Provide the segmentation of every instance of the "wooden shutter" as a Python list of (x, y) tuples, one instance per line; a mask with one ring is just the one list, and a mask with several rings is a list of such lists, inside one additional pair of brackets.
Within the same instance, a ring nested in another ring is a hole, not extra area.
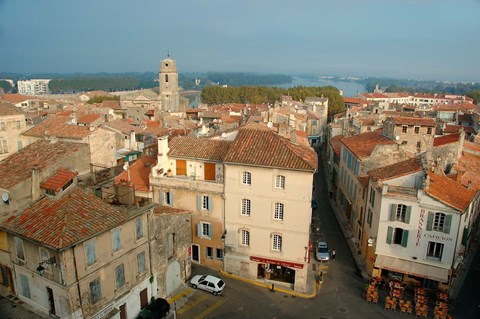
[(401, 242), (401, 246), (406, 247), (407, 247), (408, 243), (408, 239), (409, 231), (407, 230), (403, 230), (402, 238)]
[(216, 179), (216, 174), (215, 176), (216, 170), (216, 165), (213, 163), (204, 163), (204, 179), (206, 180), (210, 180), (215, 181)]
[(453, 216), (451, 215), (447, 215), (445, 216), (444, 227), (444, 233), (445, 233), (449, 234), (450, 232), (451, 227), (452, 219)]
[(164, 204), (164, 198), (163, 189), (161, 189), (159, 193), (159, 204), (162, 205)]
[(392, 227), (388, 227), (386, 242), (387, 244), (391, 244), (392, 243), (393, 229)]
[(174, 193), (172, 189), (169, 190), (170, 204), (169, 202), (170, 206), (172, 206), (174, 205)]
[(411, 213), (411, 209), (412, 207), (411, 206), (407, 206), (406, 211), (405, 219), (405, 223), (409, 224), (410, 220)]
[(392, 204), (391, 206), (390, 217), (390, 221), (394, 221), (396, 217), (397, 204)]
[(462, 240), (462, 245), (466, 246), (468, 241), (469, 230), (466, 226), (463, 231)]
[(208, 234), (210, 238), (213, 238), (213, 228), (212, 224), (208, 224)]
[(147, 287), (140, 292), (140, 301), (141, 309), (145, 308), (148, 304), (148, 292)]
[(202, 235), (202, 223), (198, 223), (197, 226), (197, 237), (201, 237)]
[(202, 196), (203, 195), (199, 194), (197, 196), (197, 209), (199, 212), (202, 208)]
[(432, 229), (434, 217), (434, 213), (432, 212), (428, 212), (427, 223), (426, 229), (427, 231), (431, 231)]
[(213, 209), (213, 199), (212, 197), (214, 196), (210, 195), (208, 197), (208, 211), (212, 211)]
[(186, 160), (176, 160), (176, 175), (180, 175), (185, 176), (187, 175), (186, 162)]

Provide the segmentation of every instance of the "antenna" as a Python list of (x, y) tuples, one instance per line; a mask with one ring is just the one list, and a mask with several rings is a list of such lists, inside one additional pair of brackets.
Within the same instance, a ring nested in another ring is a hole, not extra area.
[(169, 57), (169, 49), (167, 49), (167, 57)]

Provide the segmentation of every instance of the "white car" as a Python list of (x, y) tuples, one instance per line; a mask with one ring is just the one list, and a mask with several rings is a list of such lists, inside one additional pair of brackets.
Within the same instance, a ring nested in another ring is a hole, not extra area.
[(197, 289), (197, 288), (210, 292), (215, 296), (222, 293), (225, 287), (225, 284), (221, 279), (211, 275), (196, 275), (190, 280), (190, 284), (192, 288)]
[(316, 259), (319, 261), (329, 261), (330, 256), (330, 252), (328, 248), (328, 246), (326, 242), (321, 241), (320, 243), (319, 241), (316, 251)]

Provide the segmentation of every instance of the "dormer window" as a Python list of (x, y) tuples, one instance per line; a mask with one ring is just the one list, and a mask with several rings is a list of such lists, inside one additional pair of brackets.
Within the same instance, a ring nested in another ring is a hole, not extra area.
[(69, 186), (73, 184), (74, 179), (77, 173), (73, 172), (63, 169), (59, 169), (56, 173), (48, 178), (43, 182), (41, 186), (45, 191), (47, 195), (55, 196), (59, 193), (65, 191)]

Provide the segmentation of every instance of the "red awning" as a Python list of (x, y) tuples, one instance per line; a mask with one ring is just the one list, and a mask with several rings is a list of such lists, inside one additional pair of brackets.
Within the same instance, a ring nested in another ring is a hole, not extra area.
[(304, 265), (305, 264), (289, 262), (285, 261), (275, 260), (261, 257), (251, 256), (250, 255), (250, 260), (252, 261), (264, 263), (280, 265), (281, 266), (290, 268), (303, 269)]

